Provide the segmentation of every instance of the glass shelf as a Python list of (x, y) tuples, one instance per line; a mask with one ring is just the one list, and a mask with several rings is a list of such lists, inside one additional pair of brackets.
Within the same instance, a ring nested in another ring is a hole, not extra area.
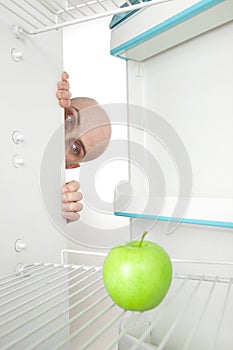
[(165, 216), (159, 216), (146, 214), (142, 214), (123, 212), (114, 212), (115, 215), (118, 216), (133, 218), (137, 218), (142, 219), (159, 221), (172, 222), (179, 222), (185, 224), (200, 225), (216, 227), (229, 228), (233, 229), (233, 222), (228, 222), (212, 220), (206, 220), (187, 218), (177, 218)]
[(232, 20), (232, 0), (188, 0), (175, 2), (169, 6), (169, 4), (161, 4), (158, 12), (156, 8), (152, 8), (151, 11), (143, 11), (138, 15), (133, 17), (122, 25), (113, 29), (111, 41), (111, 54), (115, 56), (129, 60), (143, 61), (152, 56), (219, 26)]
[[(233, 229), (233, 223), (232, 219), (233, 215), (233, 198), (214, 198), (194, 197), (189, 199), (185, 198), (179, 202), (178, 197), (169, 197), (165, 198), (149, 196), (148, 197), (140, 196), (135, 196), (133, 197), (127, 196), (122, 192), (125, 188), (123, 190), (119, 186), (115, 195), (118, 199), (115, 202), (114, 214), (117, 216), (166, 222), (186, 224)], [(180, 212), (182, 216), (176, 215)], [(180, 205), (181, 211), (179, 208)]]

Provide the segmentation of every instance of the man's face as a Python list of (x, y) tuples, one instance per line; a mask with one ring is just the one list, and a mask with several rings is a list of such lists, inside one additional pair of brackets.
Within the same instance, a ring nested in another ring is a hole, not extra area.
[(75, 106), (65, 110), (65, 138), (66, 160), (66, 168), (69, 169), (78, 167), (80, 163), (94, 159), (101, 155), (106, 148), (111, 136), (111, 127), (109, 121), (106, 117), (106, 115), (99, 106), (94, 106), (88, 109), (78, 110)]

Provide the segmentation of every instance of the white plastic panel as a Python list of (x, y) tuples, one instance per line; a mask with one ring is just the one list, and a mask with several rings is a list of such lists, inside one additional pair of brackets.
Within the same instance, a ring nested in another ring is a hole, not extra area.
[[(1, 59), (1, 79), (0, 83), (1, 95), (1, 111), (2, 115), (0, 135), (1, 151), (1, 173), (0, 190), (1, 196), (0, 243), (1, 249), (0, 270), (5, 273), (15, 270), (15, 264), (31, 260), (51, 259), (58, 260), (60, 250), (66, 246), (65, 239), (51, 222), (43, 203), (41, 193), (42, 187), (40, 175), (43, 156), (47, 153), (46, 148), (56, 130), (60, 127), (60, 135), (53, 154), (45, 170), (45, 182), (50, 181), (49, 190), (54, 209), (57, 214), (58, 221), (63, 220), (61, 216), (61, 190), (62, 180), (61, 175), (63, 167), (61, 162), (58, 173), (54, 168), (58, 154), (63, 161), (64, 148), (63, 141), (63, 112), (59, 107), (55, 95), (57, 82), (62, 71), (62, 41), (61, 32), (46, 33), (43, 37), (17, 38), (11, 29), (11, 16), (0, 17)], [(26, 249), (17, 253), (14, 246), (17, 239), (22, 239), (26, 245)]]

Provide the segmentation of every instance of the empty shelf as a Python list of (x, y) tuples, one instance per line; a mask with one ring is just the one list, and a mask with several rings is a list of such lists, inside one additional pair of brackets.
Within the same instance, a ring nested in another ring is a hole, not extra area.
[[(133, 313), (121, 309), (112, 302), (105, 290), (102, 280), (102, 268), (93, 266), (36, 263), (28, 266), (19, 274), (14, 273), (0, 279), (0, 350), (65, 349), (87, 349), (104, 350), (117, 349), (121, 350), (130, 349), (180, 349), (219, 349), (230, 350), (233, 346), (233, 337), (231, 329), (233, 320), (232, 309), (233, 305), (232, 278), (232, 264), (205, 264), (208, 269), (217, 271), (216, 266), (221, 269), (227, 267), (226, 277), (197, 273), (193, 266), (198, 266), (198, 270), (202, 269), (200, 263), (187, 263), (180, 261), (173, 261), (174, 269), (174, 278), (168, 294), (164, 300), (156, 309), (143, 313)], [(188, 268), (191, 272), (187, 273)]]

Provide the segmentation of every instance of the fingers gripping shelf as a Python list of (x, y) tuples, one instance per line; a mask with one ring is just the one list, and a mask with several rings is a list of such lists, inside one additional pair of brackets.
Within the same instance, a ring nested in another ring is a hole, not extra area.
[[(173, 260), (174, 276), (169, 293), (161, 304), (154, 310), (143, 313), (132, 313), (121, 309), (114, 304), (106, 293), (102, 280), (102, 267), (89, 266), (40, 263), (29, 265), (19, 274), (14, 273), (0, 279), (0, 350), (59, 349), (93, 349), (98, 350), (117, 349), (121, 350), (138, 349), (158, 349), (179, 350), (184, 349), (201, 350), (220, 349), (229, 350), (233, 348), (232, 324), (233, 320), (232, 310), (233, 304), (232, 277), (233, 263), (212, 263), (188, 262)], [(224, 277), (210, 273), (218, 270), (222, 271)], [(202, 275), (203, 265), (207, 274)]]
[(19, 32), (29, 34), (37, 34), (54, 30), (67, 26), (84, 22), (90, 20), (139, 9), (142, 8), (165, 2), (173, 1), (175, 0), (152, 0), (148, 1), (138, 0), (90, 0), (38, 0), (31, 1), (25, 0), (18, 1), (12, 0), (1, 0), (0, 3), (1, 12), (4, 11), (8, 14), (12, 15), (14, 20), (16, 19), (20, 24)]

